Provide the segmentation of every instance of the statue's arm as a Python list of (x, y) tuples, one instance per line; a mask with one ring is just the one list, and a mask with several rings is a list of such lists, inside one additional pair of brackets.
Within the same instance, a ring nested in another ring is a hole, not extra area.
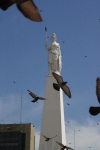
[(46, 45), (45, 45), (47, 50), (49, 51), (50, 50), (50, 46), (46, 43)]

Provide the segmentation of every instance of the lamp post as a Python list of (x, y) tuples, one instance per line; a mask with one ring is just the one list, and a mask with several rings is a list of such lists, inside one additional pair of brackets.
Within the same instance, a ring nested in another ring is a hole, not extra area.
[[(74, 150), (75, 150), (75, 149), (76, 144), (75, 146), (76, 142), (75, 144), (76, 140), (75, 142), (76, 138), (75, 140), (76, 135), (76, 131), (74, 126)], [(78, 131), (80, 131), (79, 129)]]
[(74, 128), (74, 150), (75, 150), (75, 126)]

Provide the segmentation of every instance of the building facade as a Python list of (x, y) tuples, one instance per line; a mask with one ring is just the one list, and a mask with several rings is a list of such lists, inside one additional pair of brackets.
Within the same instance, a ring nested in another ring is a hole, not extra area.
[(34, 150), (35, 145), (34, 142), (34, 126), (30, 123), (28, 124), (0, 124), (0, 150)]

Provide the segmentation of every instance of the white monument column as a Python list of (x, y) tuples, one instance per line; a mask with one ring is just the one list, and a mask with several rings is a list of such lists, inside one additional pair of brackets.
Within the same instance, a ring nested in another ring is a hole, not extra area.
[[(41, 128), (40, 137), (39, 150), (61, 150), (61, 146), (59, 146), (56, 142), (56, 141), (61, 143), (65, 145), (66, 145), (66, 140), (65, 123), (64, 113), (63, 96), (63, 92), (60, 88), (60, 91), (56, 91), (53, 87), (53, 83), (57, 83), (55, 79), (52, 74), (52, 72), (56, 72), (56, 73), (60, 74), (61, 68), (61, 62), (59, 63), (59, 56), (61, 59), (60, 45), (58, 47), (58, 43), (55, 42), (56, 37), (53, 33), (52, 38), (54, 38), (53, 42), (51, 45), (53, 44), (53, 48), (54, 49), (50, 49), (52, 46), (49, 48), (49, 57), (48, 63), (50, 59), (52, 64), (48, 64), (49, 66), (49, 74), (46, 78), (46, 83), (45, 98), (48, 99), (44, 101), (44, 104), (42, 118)], [(48, 140), (50, 141), (45, 141), (45, 139), (43, 136), (43, 135), (49, 138), (51, 138), (53, 139)], [(57, 58), (55, 55), (57, 55), (57, 48), (58, 50), (58, 55), (58, 59), (55, 59), (56, 58)], [(56, 54), (54, 54), (54, 53), (53, 50), (56, 50)], [(48, 50), (48, 45), (46, 45), (46, 46)], [(52, 52), (53, 52), (53, 54), (51, 54)], [(56, 137), (54, 138), (51, 137)], [(60, 58), (60, 62), (61, 60)]]

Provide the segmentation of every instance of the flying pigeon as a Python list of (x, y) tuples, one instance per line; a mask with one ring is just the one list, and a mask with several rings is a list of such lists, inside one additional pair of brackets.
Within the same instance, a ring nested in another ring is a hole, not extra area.
[(71, 93), (69, 87), (65, 84), (68, 82), (64, 82), (62, 77), (59, 75), (53, 72), (52, 73), (54, 77), (57, 81), (58, 84), (54, 83), (53, 84), (54, 89), (59, 91), (60, 89), (61, 88), (68, 97), (71, 98)]
[(49, 138), (44, 135), (41, 133), (42, 135), (46, 140), (44, 141), (49, 141), (51, 139), (56, 137), (57, 135), (53, 137)]
[(89, 109), (90, 114), (94, 116), (98, 115), (100, 112), (100, 106), (96, 107), (97, 106), (91, 106)]
[(20, 12), (27, 18), (28, 18), (33, 21), (40, 22), (42, 21), (42, 19), (38, 9), (34, 2), (31, 0), (0, 0), (0, 8), (5, 11), (6, 10), (11, 6), (14, 4), (16, 4), (17, 7)]
[[(99, 114), (100, 112), (100, 106), (94, 107), (96, 106), (91, 106), (89, 109), (90, 114), (94, 116)], [(98, 102), (100, 103), (100, 78), (97, 78), (96, 81), (96, 93)]]
[(61, 150), (64, 150), (66, 148), (68, 150), (73, 150), (73, 149), (64, 145), (63, 144), (56, 141), (56, 143), (57, 143), (62, 147)]
[(67, 105), (70, 105), (68, 102)]
[(46, 99), (38, 96), (33, 93), (29, 90), (27, 90), (31, 96), (31, 97), (35, 99), (30, 102), (37, 102), (39, 100), (46, 100)]

